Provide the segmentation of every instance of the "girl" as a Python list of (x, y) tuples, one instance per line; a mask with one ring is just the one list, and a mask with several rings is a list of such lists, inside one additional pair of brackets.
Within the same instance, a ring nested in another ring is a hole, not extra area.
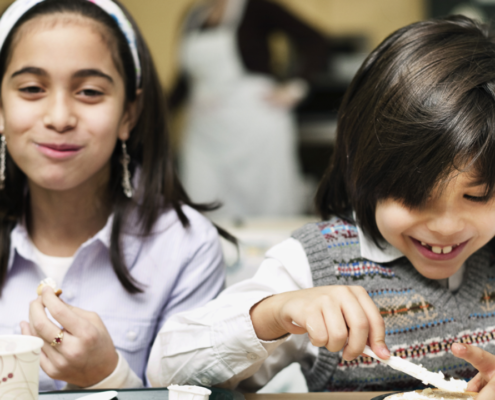
[[(200, 383), (257, 390), (282, 368), (295, 361), (300, 363), (310, 391), (411, 390), (422, 386), (421, 382), (361, 355), (367, 342), (382, 359), (394, 355), (423, 364), (427, 369), (465, 380), (476, 375), (473, 366), (452, 356), (451, 347), (454, 342), (478, 343), (487, 350), (495, 353), (495, 272), (492, 249), (488, 244), (495, 234), (495, 163), (495, 45), (486, 27), (462, 16), (440, 20), (415, 23), (393, 33), (369, 55), (350, 85), (340, 110), (335, 156), (319, 187), (316, 202), (323, 221), (305, 226), (294, 233), (292, 238), (272, 248), (254, 278), (230, 288), (205, 307), (172, 317), (163, 327), (152, 350), (148, 374), (151, 384)], [(181, 331), (181, 343), (176, 345), (176, 332)], [(194, 335), (202, 340), (187, 340)]]
[[(0, 316), (0, 334), (22, 333), (38, 336), (45, 340), (40, 365), (47, 375), (41, 377), (40, 390), (60, 389), (67, 383), (81, 387), (117, 387), (140, 386), (151, 345), (159, 328), (172, 314), (200, 305), (216, 296), (223, 286), (223, 262), (216, 229), (199, 212), (211, 207), (190, 203), (174, 172), (164, 114), (164, 105), (156, 72), (148, 49), (134, 21), (118, 3), (107, 0), (17, 0), (0, 19), (0, 68), (1, 78), (0, 130), (2, 134), (0, 149)], [(49, 287), (30, 304), (40, 280), (51, 276), (64, 291), (60, 301)]]

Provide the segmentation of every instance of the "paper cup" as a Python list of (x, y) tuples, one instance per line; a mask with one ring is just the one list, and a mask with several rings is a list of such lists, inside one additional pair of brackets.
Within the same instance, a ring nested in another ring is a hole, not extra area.
[(169, 400), (208, 400), (211, 393), (211, 391), (205, 388), (197, 386), (191, 386), (183, 385), (185, 386), (176, 385), (172, 385), (167, 388), (169, 391)]
[(42, 339), (36, 337), (19, 335), (0, 335), (0, 400), (36, 400), (38, 397), (40, 353), (44, 342)]

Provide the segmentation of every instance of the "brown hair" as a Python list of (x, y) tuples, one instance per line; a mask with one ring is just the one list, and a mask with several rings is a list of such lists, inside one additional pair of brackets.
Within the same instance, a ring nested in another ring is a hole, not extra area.
[(320, 184), (315, 201), (323, 220), (334, 214), (349, 220), (353, 211), (360, 226), (378, 245), (382, 238), (375, 221), (376, 204), (380, 201), (393, 197), (412, 209), (423, 205), (435, 187), (445, 181), (453, 170), (475, 172), (480, 183), (486, 184), (486, 200), (492, 196), (495, 184), (495, 44), (489, 28), (461, 15), (448, 18), (415, 23), (398, 30), (385, 39), (367, 58), (357, 73), (347, 91), (339, 111), (336, 147), (331, 163)]

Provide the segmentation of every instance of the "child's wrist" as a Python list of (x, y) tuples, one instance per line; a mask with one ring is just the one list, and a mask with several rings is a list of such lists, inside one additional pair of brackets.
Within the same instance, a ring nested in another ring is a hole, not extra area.
[(277, 307), (277, 295), (265, 298), (253, 306), (250, 311), (250, 314), (254, 330), (257, 336), (260, 340), (269, 341), (278, 339), (286, 335), (288, 332), (278, 320), (276, 317), (277, 313), (276, 311)]

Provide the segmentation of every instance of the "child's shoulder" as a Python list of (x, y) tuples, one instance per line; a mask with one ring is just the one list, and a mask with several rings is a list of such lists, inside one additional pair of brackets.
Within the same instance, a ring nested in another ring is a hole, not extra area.
[(355, 245), (359, 244), (358, 232), (356, 225), (349, 221), (333, 215), (329, 220), (311, 223), (305, 225), (293, 233), (292, 237), (302, 242), (315, 241), (325, 243), (328, 248)]

